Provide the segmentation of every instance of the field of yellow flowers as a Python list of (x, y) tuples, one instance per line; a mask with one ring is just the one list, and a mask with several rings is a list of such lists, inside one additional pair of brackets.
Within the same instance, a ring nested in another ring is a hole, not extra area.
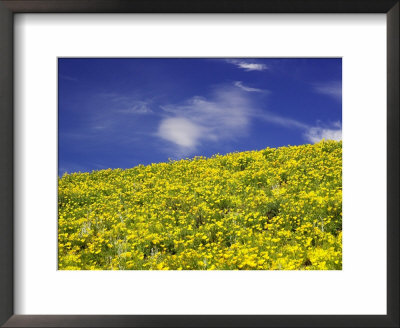
[(119, 169), (67, 174), (59, 178), (58, 261), (59, 270), (94, 270), (101, 269), (126, 270), (340, 270), (342, 266), (342, 142), (322, 141), (313, 145), (293, 146), (219, 155), (208, 158), (200, 157), (136, 167), (124, 170)]

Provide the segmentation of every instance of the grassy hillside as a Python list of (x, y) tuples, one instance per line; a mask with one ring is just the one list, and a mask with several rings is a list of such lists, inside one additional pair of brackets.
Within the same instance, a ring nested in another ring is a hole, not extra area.
[(220, 155), (209, 158), (198, 158), (135, 167), (124, 170), (120, 169), (68, 174), (59, 179), (59, 270), (95, 269), (122, 269), (143, 270), (156, 269), (185, 270), (232, 269), (293, 270), (304, 269), (311, 270), (342, 269), (342, 142), (324, 141), (317, 144), (286, 147)]

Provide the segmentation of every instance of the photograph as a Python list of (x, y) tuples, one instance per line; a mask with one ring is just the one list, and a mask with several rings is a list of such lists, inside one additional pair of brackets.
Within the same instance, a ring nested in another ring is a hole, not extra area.
[(58, 62), (58, 219), (57, 224), (58, 270), (342, 270), (342, 57), (317, 58), (157, 58), (59, 57)]
[(0, 0), (0, 169), (2, 217), (0, 231), (0, 327), (291, 327), (399, 327), (399, 126), (399, 0), (251, 1), (134, 1)]

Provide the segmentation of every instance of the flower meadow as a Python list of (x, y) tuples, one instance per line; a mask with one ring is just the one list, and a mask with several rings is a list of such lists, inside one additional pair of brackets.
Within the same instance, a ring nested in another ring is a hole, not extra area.
[(208, 158), (201, 157), (135, 167), (130, 169), (111, 169), (82, 173), (65, 174), (58, 180), (58, 265), (60, 270), (342, 270), (342, 141), (322, 141), (313, 145), (292, 146), (218, 155)]

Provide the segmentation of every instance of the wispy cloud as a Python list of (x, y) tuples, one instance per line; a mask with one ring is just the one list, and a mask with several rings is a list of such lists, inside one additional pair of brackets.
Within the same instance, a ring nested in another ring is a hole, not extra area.
[(268, 69), (268, 67), (264, 64), (255, 62), (255, 61), (240, 59), (227, 59), (226, 61), (229, 63), (233, 64), (240, 68), (245, 70), (246, 71), (262, 71)]
[(172, 152), (181, 156), (191, 155), (200, 147), (211, 141), (216, 142), (232, 140), (239, 136), (246, 135), (252, 122), (256, 120), (260, 120), (289, 129), (298, 129), (307, 141), (315, 143), (325, 138), (337, 140), (341, 139), (341, 127), (339, 122), (328, 127), (313, 126), (294, 119), (278, 115), (266, 110), (261, 110), (255, 106), (250, 97), (251, 93), (241, 88), (224, 86), (216, 88), (213, 95), (208, 98), (195, 96), (181, 104), (162, 106), (164, 113), (155, 135), (165, 141), (174, 146)]
[(342, 97), (342, 83), (339, 81), (333, 81), (329, 82), (321, 83), (316, 83), (313, 85), (314, 89), (315, 92), (329, 96), (339, 101), (341, 101)]
[(259, 93), (267, 92), (267, 90), (257, 89), (259, 88), (254, 88), (246, 86), (240, 81), (235, 81), (234, 84), (237, 87), (245, 91), (250, 92), (261, 92)]
[(305, 129), (309, 129), (309, 125), (303, 123), (297, 120), (281, 116), (270, 112), (264, 111), (262, 112), (258, 112), (256, 116), (259, 119), (261, 119), (267, 122), (282, 126), (283, 127), (290, 128)]
[(313, 126), (291, 118), (280, 116), (270, 112), (263, 111), (257, 113), (256, 118), (261, 119), (267, 122), (271, 123), (287, 128), (297, 129), (302, 131), (304, 139), (309, 142), (315, 143), (321, 141), (322, 139), (331, 140), (342, 140), (342, 133), (341, 122), (334, 122), (323, 127), (319, 126)]
[(306, 130), (304, 134), (304, 137), (309, 141), (315, 143), (321, 141), (322, 139), (331, 140), (342, 140), (342, 132), (341, 123), (339, 122), (334, 122), (331, 127), (311, 127)]
[(115, 93), (96, 93), (88, 102), (88, 104), (85, 108), (84, 114), (76, 126), (72, 125), (62, 131), (63, 137), (67, 140), (75, 140), (80, 139), (85, 141), (84, 144), (96, 144), (101, 141), (104, 142), (118, 139), (118, 143), (125, 143), (133, 141), (137, 142), (137, 137), (143, 134), (147, 124), (142, 124), (152, 119), (145, 116), (154, 113), (150, 106), (151, 100), (148, 101), (138, 100), (134, 97), (126, 96)]
[(99, 95), (109, 103), (109, 107), (111, 111), (114, 111), (118, 113), (133, 114), (137, 114), (141, 115), (146, 114), (152, 114), (153, 112), (150, 106), (151, 104), (151, 100), (143, 100), (136, 96), (131, 96), (121, 95), (117, 93), (104, 93)]
[(233, 139), (246, 133), (252, 116), (254, 115), (253, 107), (243, 91), (237, 88), (231, 87), (219, 87), (209, 99), (201, 97), (194, 97), (190, 99), (182, 104), (163, 106), (165, 116), (161, 121), (156, 135), (161, 138), (175, 144), (178, 148), (179, 153), (187, 155), (192, 153), (205, 141), (219, 141)]
[(117, 110), (121, 113), (132, 114), (137, 114), (142, 115), (147, 114), (151, 114), (154, 112), (153, 111), (150, 107), (148, 102), (142, 101), (131, 101), (129, 105), (127, 108), (119, 110)]

